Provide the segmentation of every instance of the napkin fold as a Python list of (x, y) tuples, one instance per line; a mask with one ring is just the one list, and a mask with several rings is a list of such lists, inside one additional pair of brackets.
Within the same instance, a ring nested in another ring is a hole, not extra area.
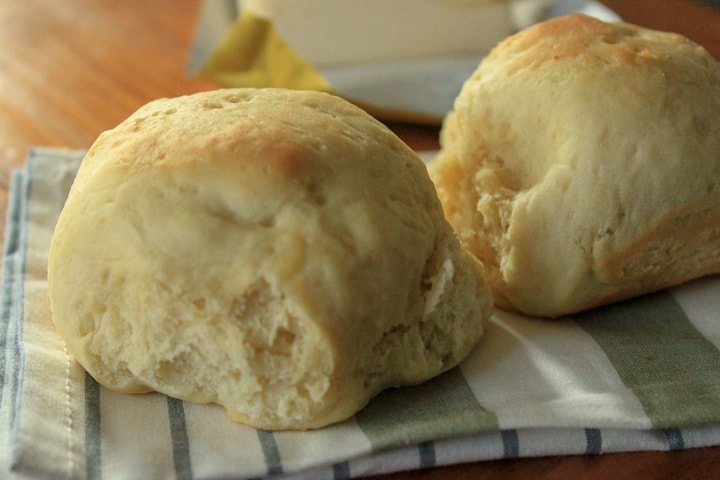
[(309, 432), (274, 432), (255, 430), (229, 421), (221, 407), (187, 403), (158, 394), (125, 395), (106, 390), (89, 377), (68, 353), (53, 325), (47, 297), (46, 266), (50, 238), (83, 152), (46, 149), (33, 149), (23, 170), (12, 173), (0, 302), (0, 465), (6, 478), (175, 478), (179, 479), (254, 478), (340, 479), (474, 461), (547, 455), (575, 455), (644, 450), (675, 450), (720, 444), (720, 277), (705, 278), (680, 287), (550, 322), (497, 311), (489, 322), (484, 339), (460, 366), (422, 385), (385, 391), (350, 421)]

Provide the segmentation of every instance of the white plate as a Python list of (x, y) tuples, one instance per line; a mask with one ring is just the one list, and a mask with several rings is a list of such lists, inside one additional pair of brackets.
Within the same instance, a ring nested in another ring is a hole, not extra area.
[[(388, 59), (387, 55), (379, 55), (377, 59), (354, 63), (332, 63), (314, 66), (323, 74), (339, 95), (391, 116), (439, 123), (450, 109), (464, 82), (472, 73), (489, 50), (490, 43), (485, 42), (479, 52), (451, 54), (446, 50), (430, 55)], [(526, 27), (533, 23), (569, 13), (582, 13), (607, 21), (617, 21), (621, 18), (599, 2), (580, 0), (511, 0), (510, 4), (512, 21), (515, 30)], [(198, 69), (241, 11), (238, 0), (206, 0), (202, 5), (196, 37), (191, 50), (189, 69), (191, 73)], [(328, 47), (337, 52), (337, 44), (328, 40)], [(499, 32), (493, 31), (491, 35), (497, 36)], [(497, 41), (493, 36), (492, 46)]]
[[(411, 59), (400, 61), (369, 63), (353, 66), (325, 67), (320, 70), (339, 94), (365, 104), (398, 113), (438, 120), (443, 118), (452, 108), (454, 100), (460, 91), (463, 83), (476, 69), (487, 51), (470, 55), (446, 56), (431, 58)], [(620, 17), (611, 10), (596, 2), (589, 2), (568, 0), (557, 3), (554, 7), (543, 12), (542, 20), (570, 13), (584, 13), (606, 21), (619, 21)]]

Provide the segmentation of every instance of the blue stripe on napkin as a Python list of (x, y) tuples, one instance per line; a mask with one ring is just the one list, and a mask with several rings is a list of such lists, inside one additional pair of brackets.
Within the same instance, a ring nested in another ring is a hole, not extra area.
[(271, 475), (279, 475), (283, 473), (282, 463), (279, 451), (273, 432), (264, 430), (258, 430), (257, 434), (262, 450), (264, 456), (268, 474)]
[(171, 397), (167, 397), (168, 417), (169, 415), (172, 448), (173, 462), (176, 476), (176, 480), (190, 480), (193, 478), (190, 455), (190, 446), (185, 417), (184, 405), (183, 401)]
[(100, 386), (87, 372), (85, 375), (84, 394), (85, 418), (85, 442), (86, 464), (86, 475), (88, 480), (102, 479), (102, 462), (101, 443), (102, 437), (101, 422), (100, 399)]
[[(22, 199), (23, 192), (21, 186), (23, 179), (20, 172), (13, 172), (11, 179), (9, 202), (6, 224), (6, 234), (3, 258), (2, 301), (0, 308), (0, 348), (3, 352), (0, 356), (0, 386), (0, 405), (4, 399), (3, 395), (6, 389), (8, 378), (12, 384), (16, 373), (12, 367), (16, 358), (13, 353), (15, 341), (10, 328), (17, 301), (16, 292), (18, 288), (22, 289), (22, 274), (24, 270), (18, 268), (18, 259), (21, 255), (20, 228), (21, 223)], [(22, 295), (22, 291), (18, 292)]]

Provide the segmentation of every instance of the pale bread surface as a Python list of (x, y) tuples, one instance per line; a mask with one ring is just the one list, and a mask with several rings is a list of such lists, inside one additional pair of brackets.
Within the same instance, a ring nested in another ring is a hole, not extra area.
[(484, 263), (497, 306), (533, 315), (555, 317), (657, 290), (720, 271), (720, 66), (704, 49), (680, 35), (649, 30), (628, 24), (611, 24), (577, 14), (540, 23), (501, 42), (466, 82), (443, 126), (440, 152), (429, 167), (447, 216), (465, 246)]
[(460, 363), (478, 341), (492, 306), (480, 263), (463, 250), (444, 216), (423, 162), (387, 128), (344, 100), (322, 93), (275, 90), (231, 89), (151, 102), (98, 138), (84, 159), (60, 217), (49, 254), (49, 290), (54, 321), (74, 356), (99, 383), (123, 393), (156, 391), (189, 401), (221, 403), (233, 419), (262, 429), (308, 429), (348, 419), (384, 388), (424, 381)]

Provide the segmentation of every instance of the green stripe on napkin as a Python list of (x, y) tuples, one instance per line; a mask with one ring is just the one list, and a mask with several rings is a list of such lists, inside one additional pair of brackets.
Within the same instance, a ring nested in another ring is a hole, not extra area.
[(590, 334), (606, 353), (625, 385), (635, 393), (655, 428), (674, 427), (717, 420), (720, 415), (720, 403), (712, 401), (720, 395), (720, 379), (716, 374), (720, 369), (720, 351), (694, 327), (685, 313), (669, 292), (661, 292), (584, 313), (574, 317), (578, 324)]
[(455, 368), (434, 379), (416, 386), (388, 390), (382, 393), (355, 417), (358, 424), (368, 438), (375, 452), (387, 448), (421, 443), (425, 441), (465, 435), (481, 431), (498, 429), (498, 420), (494, 413), (483, 408), (477, 401), (459, 368)]

